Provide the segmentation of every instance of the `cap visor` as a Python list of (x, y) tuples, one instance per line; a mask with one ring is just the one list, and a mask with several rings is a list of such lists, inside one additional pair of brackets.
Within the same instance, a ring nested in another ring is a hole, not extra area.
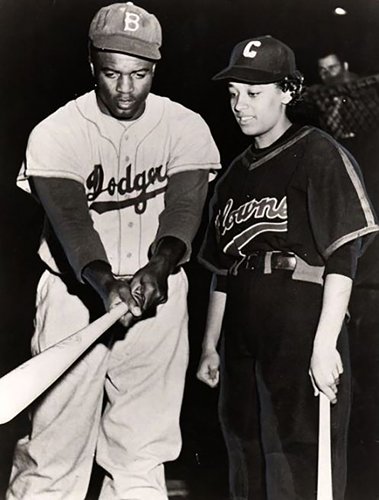
[(155, 60), (159, 60), (161, 56), (159, 48), (142, 41), (122, 35), (95, 35), (91, 41), (93, 46), (98, 49), (119, 52), (136, 56), (144, 59)]
[(255, 84), (272, 83), (279, 81), (287, 75), (270, 73), (263, 71), (255, 70), (244, 67), (234, 66), (232, 67), (228, 67), (212, 77), (212, 80), (220, 80), (239, 81), (239, 82)]

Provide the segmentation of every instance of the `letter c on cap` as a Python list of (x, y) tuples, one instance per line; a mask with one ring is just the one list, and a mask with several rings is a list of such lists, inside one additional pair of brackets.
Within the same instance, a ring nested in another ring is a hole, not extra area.
[(243, 56), (249, 58), (255, 58), (257, 54), (257, 51), (251, 48), (254, 47), (258, 48), (261, 46), (261, 42), (259, 41), (251, 41), (247, 43), (243, 51)]

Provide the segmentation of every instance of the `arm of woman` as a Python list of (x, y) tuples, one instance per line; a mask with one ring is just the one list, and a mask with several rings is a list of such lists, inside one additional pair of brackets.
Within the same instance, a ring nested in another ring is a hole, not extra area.
[(314, 340), (313, 349), (310, 365), (310, 375), (317, 388), (327, 396), (332, 403), (336, 403), (337, 397), (339, 378), (343, 371), (343, 367), (340, 355), (336, 347), (339, 334), (341, 330), (346, 313), (350, 297), (352, 286), (352, 279), (346, 275), (332, 273), (327, 275), (325, 280), (322, 307), (319, 321)]
[(211, 286), (210, 298), (209, 303), (205, 334), (202, 345), (202, 353), (197, 373), (197, 378), (201, 381), (213, 388), (217, 386), (219, 381), (219, 374), (220, 358), (217, 349), (218, 342), (220, 337), (226, 301), (227, 294), (223, 291), (216, 290)]

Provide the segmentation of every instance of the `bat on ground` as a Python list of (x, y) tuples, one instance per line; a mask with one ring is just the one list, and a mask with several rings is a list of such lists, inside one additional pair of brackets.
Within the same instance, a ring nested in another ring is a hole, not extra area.
[(318, 453), (318, 468), (317, 491), (317, 500), (333, 500), (332, 481), (331, 450), (331, 437), (330, 414), (330, 400), (322, 393), (319, 394), (319, 430)]
[(11, 371), (0, 379), (0, 424), (4, 424), (15, 417), (47, 389), (110, 327), (118, 320), (127, 313), (128, 309), (126, 303), (120, 303), (98, 319), (84, 328), (58, 342)]

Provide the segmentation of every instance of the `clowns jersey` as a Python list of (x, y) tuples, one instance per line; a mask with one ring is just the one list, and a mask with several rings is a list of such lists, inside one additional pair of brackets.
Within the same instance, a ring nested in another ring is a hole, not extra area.
[(211, 220), (199, 259), (212, 270), (224, 275), (234, 262), (257, 251), (292, 251), (312, 266), (323, 266), (332, 253), (344, 244), (366, 235), (376, 232), (379, 228), (364, 189), (358, 167), (345, 150), (328, 135), (315, 128), (292, 126), (279, 140), (268, 148), (260, 149), (249, 148), (236, 159), (218, 184), (213, 201)]
[[(147, 99), (144, 113), (135, 121), (121, 121), (102, 113), (97, 105), (95, 92), (90, 92), (68, 103), (42, 122), (33, 130), (28, 143), (26, 158), (17, 181), (20, 187), (30, 192), (29, 178), (33, 176), (52, 177), (75, 180), (84, 185), (90, 213), (96, 230), (99, 234), (114, 274), (121, 276), (133, 274), (148, 261), (148, 249), (156, 237), (159, 221), (159, 216), (164, 209), (164, 197), (169, 176), (192, 169), (214, 170), (220, 168), (218, 151), (205, 122), (199, 115), (166, 98), (150, 94)], [(39, 254), (52, 271), (59, 271), (59, 265), (54, 259), (45, 233), (42, 238)]]

